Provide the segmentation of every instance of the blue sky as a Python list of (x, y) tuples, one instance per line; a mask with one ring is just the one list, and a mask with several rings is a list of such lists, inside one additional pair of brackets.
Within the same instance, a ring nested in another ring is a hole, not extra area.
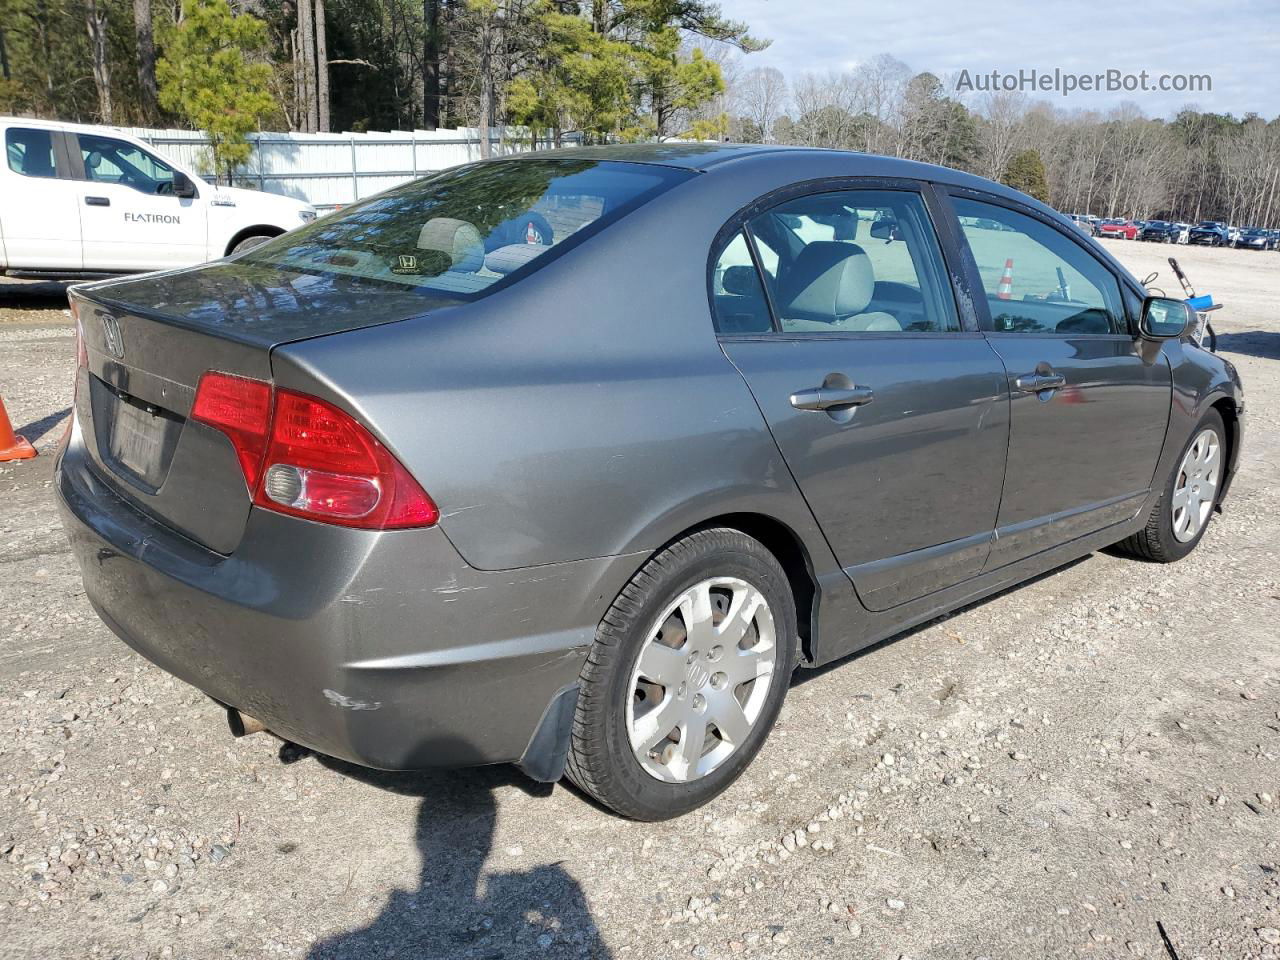
[(1270, 118), (1280, 115), (1280, 3), (1275, 0), (1200, 0), (1162, 5), (1091, 0), (1060, 4), (943, 0), (721, 0), (724, 15), (748, 22), (756, 34), (774, 40), (769, 50), (745, 58), (743, 67), (774, 65), (790, 77), (804, 71), (844, 70), (884, 52), (906, 62), (914, 71), (929, 70), (943, 77), (961, 70), (1014, 72), (1026, 68), (1095, 74), (1111, 68), (1153, 74), (1210, 73), (1213, 91), (1197, 93), (1074, 93), (1065, 99), (1055, 94), (1038, 95), (1066, 108), (1104, 109), (1124, 101), (1136, 102), (1148, 115), (1164, 116), (1193, 101), (1202, 109), (1239, 115), (1251, 110)]

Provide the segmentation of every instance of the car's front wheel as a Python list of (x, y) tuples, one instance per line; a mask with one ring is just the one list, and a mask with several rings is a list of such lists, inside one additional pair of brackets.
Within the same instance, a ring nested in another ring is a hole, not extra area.
[(797, 661), (798, 645), (795, 606), (788, 578), (775, 557), (758, 540), (731, 528), (701, 530), (668, 546), (645, 564), (618, 596), (603, 619), (583, 670), (567, 766), (568, 776), (578, 787), (624, 816), (647, 821), (665, 820), (705, 804), (729, 786), (754, 758), (774, 725)]
[(1213, 515), (1225, 468), (1226, 448), (1223, 420), (1217, 410), (1210, 410), (1193, 431), (1144, 528), (1116, 546), (1124, 552), (1158, 562), (1174, 562), (1188, 555), (1201, 540)]

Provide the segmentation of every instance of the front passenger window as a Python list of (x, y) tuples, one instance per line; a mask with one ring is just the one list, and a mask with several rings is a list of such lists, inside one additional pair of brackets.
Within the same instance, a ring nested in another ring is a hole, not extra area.
[(173, 169), (166, 164), (132, 144), (111, 138), (80, 134), (78, 138), (86, 176), (89, 181), (112, 183), (127, 186), (149, 195), (170, 195), (173, 191)]
[(959, 221), (978, 267), (995, 332), (1046, 334), (1119, 334), (1127, 331), (1119, 284), (1114, 274), (1063, 233), (1033, 217), (999, 206), (961, 197), (953, 198)]

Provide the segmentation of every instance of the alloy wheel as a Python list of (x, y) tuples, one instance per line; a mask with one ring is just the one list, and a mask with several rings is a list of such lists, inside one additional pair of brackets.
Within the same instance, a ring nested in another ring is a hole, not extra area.
[(1221, 448), (1218, 434), (1213, 429), (1205, 429), (1198, 434), (1184, 456), (1175, 481), (1171, 505), (1172, 532), (1179, 542), (1187, 542), (1195, 538), (1207, 522), (1215, 501), (1221, 470)]
[(773, 615), (763, 594), (748, 582), (731, 576), (705, 579), (681, 593), (655, 621), (640, 651), (628, 688), (626, 723), (630, 746), (641, 767), (652, 777), (668, 783), (690, 782), (706, 776), (727, 760), (746, 741), (762, 713), (776, 672), (777, 645)]

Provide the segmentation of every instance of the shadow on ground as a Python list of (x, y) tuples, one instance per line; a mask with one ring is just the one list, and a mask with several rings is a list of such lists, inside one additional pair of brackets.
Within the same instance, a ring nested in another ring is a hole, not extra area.
[(492, 847), (496, 818), (495, 789), (509, 784), (547, 794), (551, 788), (534, 784), (509, 767), (399, 774), (374, 771), (328, 758), (317, 759), (343, 774), (386, 790), (421, 797), (414, 829), (421, 862), (417, 888), (392, 892), (378, 917), (366, 926), (327, 937), (313, 946), (307, 960), (362, 960), (392, 956), (417, 960), (477, 958), (492, 960), (528, 956), (606, 960), (612, 955), (600, 937), (580, 886), (560, 863), (496, 872), (483, 869)]
[(27, 309), (62, 308), (67, 307), (67, 290), (70, 284), (66, 282), (42, 281), (18, 282), (0, 282), (0, 307), (10, 307)]
[(1242, 354), (1265, 359), (1280, 359), (1280, 333), (1261, 331), (1250, 331), (1235, 333), (1218, 333), (1217, 338), (1217, 347), (1219, 351)]
[(15, 432), (19, 435), (25, 437), (29, 442), (34, 444), (61, 423), (71, 412), (71, 407), (66, 407), (47, 416), (19, 427)]

